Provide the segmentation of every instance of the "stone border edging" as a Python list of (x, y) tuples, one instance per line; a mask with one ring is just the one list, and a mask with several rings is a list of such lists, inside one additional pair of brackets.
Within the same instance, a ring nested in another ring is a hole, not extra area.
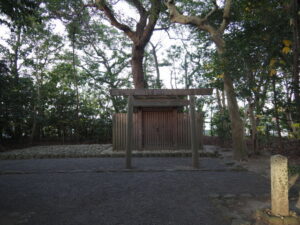
[[(89, 153), (78, 153), (80, 154), (74, 153), (64, 153), (60, 154), (54, 153), (47, 153), (25, 154), (19, 154), (7, 152), (5, 153), (0, 154), (0, 160), (10, 160), (31, 159), (41, 159), (62, 158), (121, 158), (125, 157), (125, 153), (121, 152), (104, 153), (102, 154), (97, 153), (93, 154)], [(132, 157), (191, 157), (192, 153), (190, 152), (138, 152), (134, 152)], [(200, 152), (199, 156), (202, 157), (207, 157), (216, 158), (220, 156), (217, 152)]]
[(197, 169), (191, 168), (181, 169), (183, 168), (177, 169), (154, 169), (150, 168), (142, 169), (134, 168), (132, 169), (104, 169), (84, 170), (64, 170), (48, 171), (28, 170), (30, 171), (12, 170), (6, 170), (0, 171), (0, 176), (3, 175), (18, 175), (45, 174), (54, 174), (67, 173), (71, 174), (76, 173), (118, 173), (116, 172), (123, 173), (132, 173), (141, 172), (139, 173), (148, 172), (238, 172), (231, 169)]

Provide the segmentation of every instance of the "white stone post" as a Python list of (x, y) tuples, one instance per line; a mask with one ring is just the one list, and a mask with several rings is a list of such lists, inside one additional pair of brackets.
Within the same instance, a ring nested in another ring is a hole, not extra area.
[(287, 158), (281, 155), (275, 155), (271, 157), (271, 204), (272, 208), (271, 210), (273, 215), (280, 216), (289, 216), (289, 207), (288, 192), (289, 188), (288, 179), (288, 162)]

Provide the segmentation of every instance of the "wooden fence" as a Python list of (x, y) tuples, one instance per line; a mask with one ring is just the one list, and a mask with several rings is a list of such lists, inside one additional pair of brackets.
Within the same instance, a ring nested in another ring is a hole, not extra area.
[[(156, 150), (187, 149), (191, 149), (189, 113), (179, 113), (176, 111), (154, 112), (148, 111), (150, 112), (138, 112), (133, 114), (133, 139), (132, 145), (135, 150)], [(124, 150), (126, 145), (126, 134), (127, 118), (126, 113), (118, 113), (113, 115), (113, 149), (116, 151)], [(197, 134), (200, 146), (202, 145), (203, 117), (198, 112), (197, 117)]]

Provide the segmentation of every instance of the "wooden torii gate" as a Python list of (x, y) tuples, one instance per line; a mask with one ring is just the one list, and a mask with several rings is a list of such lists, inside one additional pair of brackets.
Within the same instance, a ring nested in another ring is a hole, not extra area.
[[(192, 162), (193, 168), (199, 168), (199, 161), (198, 142), (196, 134), (196, 127), (195, 104), (195, 95), (212, 95), (212, 89), (208, 88), (200, 88), (198, 89), (111, 89), (110, 92), (112, 96), (127, 96), (128, 98), (127, 124), (126, 131), (127, 136), (126, 137), (126, 168), (128, 169), (132, 168), (132, 142), (133, 120), (133, 107), (155, 107), (178, 106), (182, 106), (189, 105), (190, 110), (189, 111), (191, 135)], [(189, 100), (178, 98), (173, 98), (177, 96), (177, 97), (184, 96), (189, 96)]]

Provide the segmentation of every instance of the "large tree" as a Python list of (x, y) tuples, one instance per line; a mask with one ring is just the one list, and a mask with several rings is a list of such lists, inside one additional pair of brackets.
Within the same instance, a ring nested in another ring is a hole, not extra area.
[[(170, 19), (173, 23), (177, 23), (187, 25), (191, 25), (202, 31), (206, 32), (210, 36), (211, 40), (215, 43), (218, 54), (221, 59), (222, 64), (225, 66), (228, 61), (224, 56), (225, 52), (225, 47), (224, 32), (229, 24), (231, 4), (231, 0), (226, 0), (224, 3), (224, 7), (222, 13), (222, 18), (218, 24), (214, 24), (210, 22), (210, 18), (213, 14), (219, 10), (217, 3), (215, 0), (212, 1), (213, 7), (211, 11), (207, 12), (205, 16), (186, 16), (179, 12), (179, 11), (175, 5), (175, 0), (167, 0), (165, 3), (168, 9), (170, 15)], [(232, 138), (234, 153), (234, 157), (237, 159), (243, 159), (247, 157), (247, 153), (246, 146), (244, 138), (244, 131), (243, 122), (240, 116), (239, 109), (237, 102), (231, 74), (230, 74), (225, 69), (224, 74), (224, 88), (226, 93), (228, 104), (228, 108), (230, 116), (232, 132)]]
[(300, 64), (300, 59), (299, 55), (300, 55), (299, 51), (300, 45), (300, 34), (299, 30), (300, 18), (300, 13), (299, 0), (292, 0), (290, 8), (292, 9), (292, 21), (293, 41), (293, 89), (295, 101), (296, 105), (297, 115), (296, 119), (299, 124), (300, 122), (300, 84), (299, 86), (300, 78), (299, 72), (300, 70), (299, 68)]
[(134, 7), (138, 14), (139, 18), (136, 22), (135, 26), (130, 25), (130, 22), (121, 19), (121, 16), (116, 15), (113, 9), (114, 7), (113, 3), (103, 0), (96, 0), (91, 4), (86, 5), (92, 7), (93, 7), (102, 12), (109, 21), (111, 25), (122, 31), (132, 42), (132, 55), (131, 62), (133, 79), (135, 88), (143, 88), (147, 87), (144, 77), (143, 61), (146, 46), (150, 40), (159, 17), (162, 7), (161, 1), (159, 0), (139, 1), (141, 0), (126, 0), (127, 3)]
[[(93, 91), (97, 96), (104, 96), (100, 99), (112, 103), (113, 107), (111, 109), (118, 113), (122, 111), (125, 108), (126, 104), (120, 96), (111, 96), (109, 90), (115, 88), (126, 88), (130, 87), (129, 77), (131, 77), (130, 70), (130, 45), (126, 37), (120, 32), (114, 28), (103, 24), (99, 26), (98, 21), (93, 21), (93, 22), (85, 26), (80, 38), (79, 37), (78, 43), (83, 53), (80, 59), (80, 63), (79, 67), (86, 73), (89, 78), (92, 85)], [(115, 35), (112, 39), (110, 35)]]

